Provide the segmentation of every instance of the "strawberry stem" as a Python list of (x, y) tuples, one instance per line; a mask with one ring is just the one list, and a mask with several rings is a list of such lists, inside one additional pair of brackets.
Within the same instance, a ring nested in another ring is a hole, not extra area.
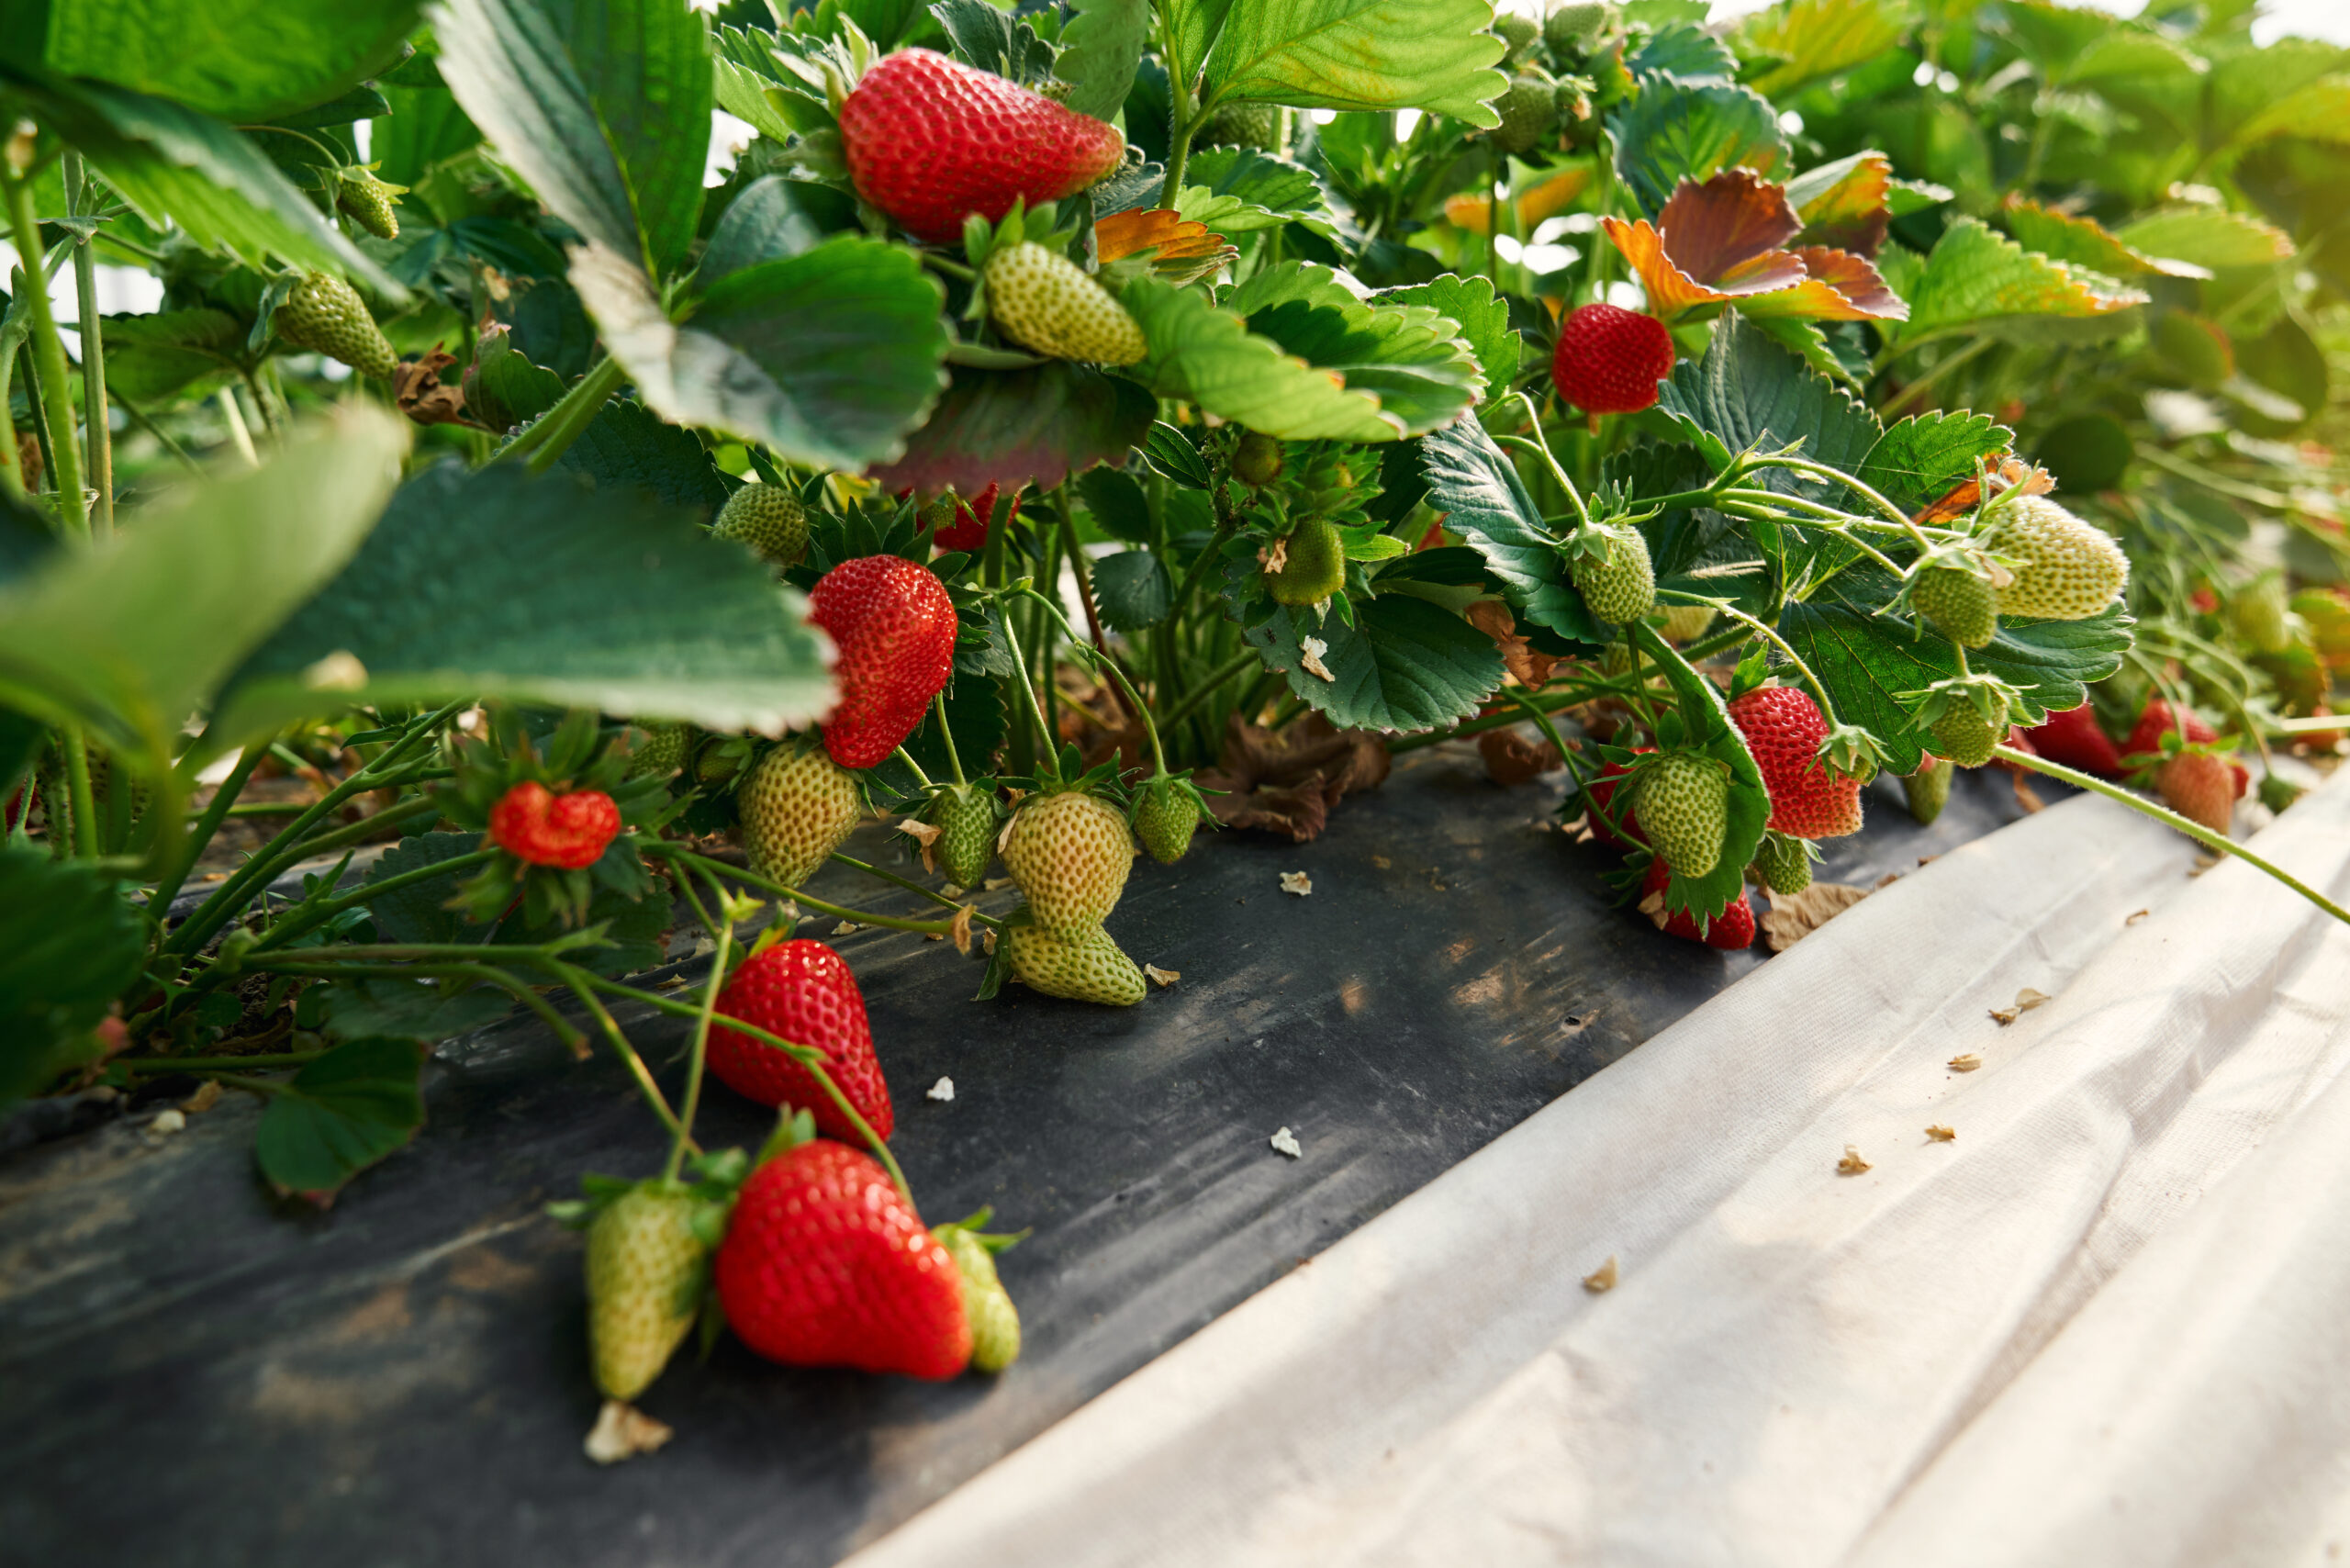
[(947, 756), (950, 769), (956, 785), (965, 785), (968, 782), (961, 764), (945, 706), (943, 689), (933, 698), (933, 711)]
[[(708, 1037), (721, 991), (726, 980), (733, 935), (733, 918), (715, 923), (692, 888), (690, 876), (679, 879), (679, 887), (702, 924), (715, 938), (715, 951), (689, 1048), (687, 1082), (681, 1109), (662, 1180), (673, 1183), (678, 1177), (697, 1113), (705, 1070)], [(709, 878), (723, 907), (725, 889)]]
[(2031, 770), (2104, 796), (2183, 833), (2220, 855), (2237, 857), (2277, 881), (2335, 919), (2350, 925), (2350, 913), (2281, 868), (2220, 833), (2105, 780), (2002, 744), (1994, 748), (1994, 756), (2004, 764)]

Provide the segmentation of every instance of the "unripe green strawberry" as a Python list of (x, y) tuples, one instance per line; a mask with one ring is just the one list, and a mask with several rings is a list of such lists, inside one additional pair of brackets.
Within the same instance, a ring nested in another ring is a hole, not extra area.
[(1983, 719), (1979, 711), (1969, 703), (1955, 703), (1930, 726), (1934, 753), (1963, 767), (1977, 767), (1989, 760), (2004, 733)]
[(855, 777), (834, 762), (821, 746), (800, 740), (768, 750), (738, 787), (736, 805), (752, 870), (794, 888), (811, 875), (849, 835), (858, 821), (860, 803)]
[(2129, 562), (2112, 537), (2042, 496), (2020, 498), (2001, 509), (1979, 542), (1986, 549), (2018, 561), (2013, 581), (1997, 594), (2000, 615), (2076, 621), (2098, 614), (2120, 595), (2127, 581)]
[(369, 233), (382, 240), (396, 240), (400, 232), (392, 189), (365, 170), (357, 170), (339, 180), (336, 195), (337, 205)]
[(1668, 606), (1664, 611), (1662, 633), (1668, 640), (1677, 644), (1686, 644), (1703, 636), (1712, 624), (1717, 612), (1712, 607), (1704, 605), (1687, 606)]
[(276, 334), (296, 347), (319, 353), (369, 376), (389, 378), (399, 361), (355, 290), (343, 279), (322, 272), (305, 274), (272, 319)]
[(695, 750), (692, 766), (696, 782), (705, 785), (720, 785), (737, 778), (750, 760), (753, 744), (742, 736), (711, 735), (703, 738)]
[(1039, 925), (1013, 925), (1004, 929), (1000, 939), (1008, 944), (1013, 978), (1043, 994), (1112, 1006), (1132, 1006), (1143, 1001), (1146, 988), (1142, 972), (1101, 926), (1096, 924), (1058, 935)]
[(972, 1332), (972, 1350), (969, 1365), (975, 1371), (991, 1373), (1002, 1371), (1017, 1359), (1021, 1346), (1021, 1327), (1016, 1308), (1001, 1282), (991, 1252), (979, 1237), (963, 1224), (934, 1226), (933, 1233), (954, 1260), (961, 1280), (964, 1309)]
[(1125, 816), (1107, 801), (1080, 790), (1064, 790), (1028, 799), (1014, 813), (1002, 840), (1002, 853), (1006, 868), (1029, 903), (1041, 929), (1072, 935), (1099, 924), (1114, 907), (1128, 877), (1136, 847)]
[(1135, 319), (1098, 282), (1065, 256), (1038, 244), (1024, 241), (1000, 249), (989, 257), (983, 270), (990, 316), (1007, 337), (1036, 353), (1058, 358), (1111, 365), (1133, 364), (1145, 357), (1149, 348)]
[(798, 564), (806, 552), (810, 529), (802, 502), (785, 487), (754, 482), (738, 488), (720, 510), (711, 528), (714, 536), (745, 543), (773, 566), (782, 569)]
[(1488, 134), (1497, 151), (1513, 156), (1532, 151), (1551, 130), (1556, 123), (1555, 83), (1546, 74), (1536, 71), (1511, 76), (1504, 95), (1493, 105), (1502, 120), (1499, 126)]
[(1260, 487), (1270, 483), (1282, 473), (1286, 445), (1278, 438), (1252, 431), (1244, 432), (1237, 444), (1232, 461), (1232, 476), (1251, 487)]
[(1344, 542), (1333, 524), (1319, 516), (1302, 519), (1282, 543), (1281, 568), (1277, 573), (1269, 563), (1261, 577), (1267, 591), (1277, 603), (1300, 608), (1316, 604), (1337, 593), (1345, 582)]
[(1199, 147), (1244, 146), (1271, 151), (1281, 146), (1281, 107), (1276, 104), (1250, 102), (1225, 105), (1207, 116), (1194, 140)]
[(1493, 31), (1503, 39), (1506, 47), (1505, 59), (1516, 59), (1523, 54), (1538, 36), (1538, 25), (1532, 18), (1518, 13), (1504, 13), (1494, 19)]
[(1724, 764), (1697, 752), (1678, 751), (1660, 754), (1642, 769), (1635, 807), (1638, 822), (1651, 845), (1674, 873), (1687, 879), (1706, 877), (1719, 862), (1726, 831), (1729, 780)]
[(1806, 841), (1774, 831), (1765, 835), (1755, 855), (1751, 867), (1763, 886), (1777, 894), (1787, 896), (1801, 892), (1813, 879), (1811, 857)]
[(1655, 596), (1654, 570), (1644, 536), (1634, 527), (1604, 525), (1595, 530), (1608, 542), (1605, 556), (1579, 555), (1569, 564), (1570, 576), (1594, 617), (1606, 623), (1625, 624), (1638, 620), (1653, 606)]
[(1161, 864), (1172, 865), (1186, 854), (1202, 816), (1194, 793), (1178, 779), (1162, 776), (1148, 780), (1136, 790), (1132, 802), (1131, 824), (1143, 847)]
[(1919, 769), (1901, 779), (1911, 816), (1921, 825), (1930, 825), (1938, 818), (1946, 804), (1955, 769), (1948, 759), (1928, 756)]
[(934, 798), (927, 820), (941, 831), (932, 848), (934, 857), (948, 881), (967, 889), (980, 885), (992, 855), (998, 826), (998, 811), (993, 795), (974, 786), (961, 783), (942, 789)]
[(2228, 602), (2229, 618), (2238, 637), (2255, 651), (2272, 655), (2284, 653), (2292, 643), (2284, 581), (2278, 574), (2266, 574), (2235, 593)]
[(1571, 0), (1550, 11), (1544, 24), (1545, 41), (1554, 52), (1562, 55), (1580, 51), (1606, 24), (1608, 6), (1592, 0)]
[(626, 777), (670, 776), (684, 767), (690, 748), (692, 727), (685, 724), (639, 724), (643, 738), (629, 752)]
[(664, 1191), (650, 1182), (621, 1194), (599, 1212), (587, 1231), (586, 1264), (591, 1360), (597, 1385), (611, 1399), (632, 1401), (655, 1381), (696, 1319), (706, 1251), (692, 1231), (695, 1199), (683, 1190)]
[(1998, 597), (1987, 579), (1958, 567), (1929, 566), (1918, 576), (1909, 599), (1917, 610), (1939, 633), (1969, 649), (1987, 646), (1998, 631)]

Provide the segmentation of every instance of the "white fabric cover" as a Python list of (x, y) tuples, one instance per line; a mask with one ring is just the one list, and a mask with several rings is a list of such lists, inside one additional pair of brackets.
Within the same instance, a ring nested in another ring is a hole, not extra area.
[[(2238, 861), (2190, 880), (2194, 845), (2108, 801), (2081, 797), (1969, 846), (1886, 889), (860, 1553), (855, 1565), (1261, 1564), (2132, 1564), (2328, 1562), (2350, 1546), (2350, 932)], [(2258, 835), (2258, 848), (2339, 900), (2350, 891), (2350, 777), (2339, 777)], [(2028, 986), (2056, 998), (2004, 1028), (1987, 1015)], [(1580, 1281), (1614, 1254), (1621, 1282), (1600, 1295)], [(1873, 1169), (1836, 1174), (1848, 1143)], [(1944, 1065), (1964, 1051), (1984, 1064), (1963, 1076)]]

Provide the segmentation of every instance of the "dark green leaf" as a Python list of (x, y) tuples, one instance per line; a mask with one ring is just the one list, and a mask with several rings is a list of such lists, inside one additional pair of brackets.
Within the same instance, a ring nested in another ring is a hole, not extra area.
[(1148, 0), (1071, 0), (1055, 74), (1070, 87), (1065, 104), (1074, 111), (1106, 120), (1114, 117), (1126, 100), (1154, 18)]
[(476, 345), (476, 364), (465, 375), (465, 397), (468, 412), (490, 429), (503, 431), (535, 419), (559, 401), (565, 390), (563, 379), (553, 371), (534, 364), (514, 344), (509, 330), (494, 330), (482, 335)]
[(830, 187), (766, 174), (743, 189), (720, 218), (697, 273), (705, 286), (726, 274), (763, 262), (791, 258), (812, 249), (831, 233), (852, 226), (856, 220), (855, 199)]
[(1989, 461), (2012, 449), (2013, 432), (1985, 415), (1937, 412), (1903, 420), (1885, 431), (1860, 465), (1856, 476), (1908, 513), (1915, 513), (1975, 476), (1977, 459)]
[(1058, 359), (1028, 369), (1001, 371), (955, 365), (948, 389), (927, 421), (907, 437), (902, 456), (872, 470), (872, 476), (890, 491), (912, 487), (926, 493), (947, 487), (968, 497), (996, 484), (1049, 488), (1099, 464), (1118, 461), (1148, 434), (1157, 408), (1155, 401), (1132, 381)]
[(1736, 80), (1737, 62), (1726, 44), (1693, 25), (1678, 24), (1660, 28), (1635, 50), (1627, 54), (1624, 65), (1637, 76), (1652, 72), (1668, 73), (1685, 84), (1727, 84)]
[[(1351, 627), (1335, 612), (1317, 624), (1312, 611), (1274, 606), (1270, 618), (1243, 631), (1246, 640), (1264, 652), (1267, 666), (1286, 675), (1292, 692), (1340, 728), (1363, 728), (1391, 733), (1417, 733), (1471, 716), (1502, 682), (1505, 671), (1500, 654), (1491, 639), (1459, 617), (1417, 597), (1397, 594), (1354, 604)], [(1318, 658), (1333, 678), (1327, 681), (1305, 670), (1304, 642), (1310, 637), (1326, 644)]]
[(1483, 0), (1248, 0), (1226, 8), (1205, 64), (1203, 103), (1246, 99), (1342, 110), (1423, 109), (1488, 128), (1499, 123), (1489, 103), (1503, 92), (1506, 79), (1494, 67), (1504, 52), (1504, 44), (1487, 29), (1493, 13)]
[(641, 405), (627, 399), (609, 401), (562, 458), (559, 466), (591, 478), (599, 489), (635, 487), (667, 504), (695, 510), (707, 518), (724, 504), (729, 489), (699, 441), (688, 431), (664, 422)]
[[(592, 894), (583, 925), (603, 927), (604, 945), (585, 946), (569, 955), (569, 960), (597, 974), (615, 979), (658, 965), (666, 958), (666, 935), (672, 924), (672, 909), (665, 891), (635, 897), (599, 883)], [(500, 945), (538, 945), (555, 940), (572, 928), (554, 919), (531, 922), (527, 905), (498, 923), (490, 940)]]
[(1051, 78), (1055, 62), (1053, 47), (1038, 37), (1027, 20), (979, 0), (937, 0), (930, 8), (946, 33), (957, 59), (1034, 88), (1042, 89)]
[(255, 1153), (263, 1175), (282, 1195), (301, 1194), (323, 1204), (355, 1174), (408, 1144), (424, 1121), (419, 1081), (423, 1058), (414, 1040), (392, 1037), (353, 1039), (305, 1066), (270, 1101), (256, 1134)]
[(320, 1001), (334, 1036), (349, 1038), (375, 1036), (396, 1036), (431, 1045), (501, 1020), (512, 1012), (516, 1004), (511, 995), (496, 986), (479, 985), (452, 991), (461, 982), (411, 981), (386, 977), (341, 980), (326, 988)]
[[(374, 534), (342, 574), (244, 664), (214, 728), (238, 735), (362, 700), (417, 702), (475, 695), (693, 722), (716, 730), (776, 729), (816, 716), (833, 697), (800, 599), (736, 544), (711, 538), (689, 514), (651, 508), (637, 495), (588, 490), (568, 476), (534, 476), (506, 464), (470, 474), (448, 464), (423, 472), (401, 487)], [(306, 686), (302, 672), (335, 652), (354, 657), (366, 673), (364, 689), (322, 692)]]
[(2064, 492), (2085, 495), (2117, 487), (2135, 456), (2134, 443), (2126, 427), (2109, 415), (2093, 412), (2063, 421), (2045, 431), (2034, 454), (2035, 461), (2046, 468)]
[(1130, 475), (1115, 468), (1101, 467), (1085, 472), (1078, 480), (1078, 490), (1096, 527), (1110, 536), (1131, 543), (1147, 544), (1154, 541), (1154, 530), (1147, 499), (1139, 483)]
[(1211, 486), (1211, 473), (1192, 439), (1178, 428), (1162, 421), (1155, 421), (1141, 446), (1144, 457), (1151, 468), (1170, 481), (1192, 489), (1205, 490)]
[(379, 179), (405, 186), (416, 186), (437, 163), (470, 150), (481, 140), (481, 134), (445, 85), (416, 88), (393, 86), (383, 89), (390, 111), (371, 130), (370, 152)]
[(267, 6), (225, 6), (214, 0), (46, 0), (49, 16), (44, 63), (61, 75), (98, 79), (245, 124), (267, 119), (334, 98), (392, 62), (418, 21), (419, 0), (278, 0)]
[(1460, 277), (1449, 273), (1427, 283), (1378, 291), (1371, 297), (1379, 304), (1430, 306), (1460, 328), (1460, 335), (1473, 351), (1485, 380), (1487, 398), (1498, 397), (1512, 385), (1519, 370), (1523, 339), (1510, 323), (1507, 301), (1496, 296), (1492, 281), (1479, 276)]
[(1431, 508), (1447, 513), (1446, 527), (1461, 534), (1504, 586), (1508, 601), (1520, 617), (1573, 642), (1600, 646), (1611, 639), (1592, 618), (1570, 581), (1563, 561), (1515, 467), (1472, 415), (1421, 439)]
[(1150, 551), (1137, 549), (1103, 556), (1092, 564), (1092, 583), (1101, 614), (1108, 627), (1123, 632), (1138, 630), (1157, 623), (1168, 613), (1173, 588), (1163, 563)]
[(0, 1108), (40, 1089), (55, 1075), (101, 1053), (91, 1031), (106, 1015), (109, 1005), (138, 976), (144, 950), (142, 927), (118, 883), (78, 863), (52, 859), (44, 849), (0, 848)]
[(1336, 234), (1327, 193), (1311, 169), (1287, 159), (1254, 147), (1222, 147), (1201, 151), (1187, 163), (1184, 188), (1173, 205), (1185, 219), (1203, 222), (1211, 230), (1231, 237), (1301, 221), (1320, 233)]
[[(1850, 473), (1857, 472), (1882, 435), (1877, 418), (1845, 390), (1816, 374), (1734, 314), (1718, 320), (1706, 355), (1698, 362), (1683, 361), (1660, 389), (1658, 408), (1707, 448), (1707, 437), (1718, 443), (1708, 456), (1799, 444), (1802, 455)], [(1765, 470), (1757, 480), (1784, 491), (1823, 498), (1851, 498), (1821, 481), (1797, 478), (1785, 470)]]
[(1641, 78), (1637, 98), (1610, 120), (1618, 170), (1648, 216), (1655, 218), (1682, 179), (1704, 182), (1728, 167), (1745, 166), (1768, 176), (1779, 170), (1785, 153), (1775, 108), (1751, 89), (1721, 84), (1690, 84), (1653, 73)]
[(225, 312), (205, 308), (141, 315), (106, 317), (102, 327), (107, 393), (140, 407), (185, 392), (198, 397), (237, 375), (237, 357), (246, 335), (244, 325)]
[[(383, 941), (401, 945), (477, 943), (488, 940), (490, 926), (468, 923), (461, 913), (447, 906), (465, 871), (454, 871), (368, 899), (366, 904)], [(475, 852), (483, 846), (480, 834), (435, 832), (406, 837), (386, 850), (369, 869), (363, 885), (373, 885)]]

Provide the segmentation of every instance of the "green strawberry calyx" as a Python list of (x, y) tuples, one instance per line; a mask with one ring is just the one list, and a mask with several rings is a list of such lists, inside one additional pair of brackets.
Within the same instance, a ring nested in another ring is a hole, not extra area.
[(1986, 673), (1966, 673), (1936, 681), (1922, 689), (1898, 694), (1897, 700), (1908, 707), (1913, 729), (1925, 730), (1953, 713), (1972, 709), (1987, 727), (2003, 734), (2021, 701), (2021, 691), (2009, 683)]

